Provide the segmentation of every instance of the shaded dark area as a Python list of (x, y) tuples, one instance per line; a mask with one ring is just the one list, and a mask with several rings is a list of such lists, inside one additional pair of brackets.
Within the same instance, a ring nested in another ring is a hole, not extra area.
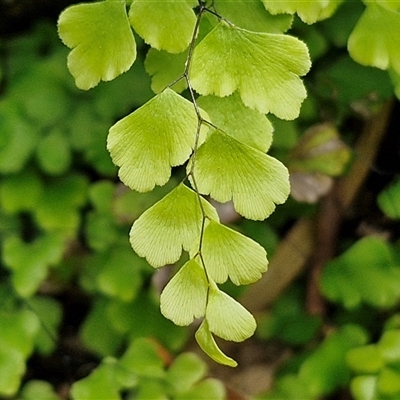
[[(63, 306), (63, 318), (59, 330), (58, 335), (54, 338), (51, 332), (47, 332), (56, 345), (55, 349), (50, 355), (46, 356), (34, 354), (28, 363), (28, 371), (26, 376), (26, 380), (35, 379), (45, 380), (51, 382), (60, 393), (64, 387), (68, 387), (76, 381), (85, 377), (97, 366), (100, 361), (98, 357), (84, 348), (78, 338), (79, 330), (90, 309), (90, 298), (76, 286), (71, 285), (62, 293), (54, 298)], [(46, 331), (47, 329), (46, 325), (42, 323), (42, 328)]]
[[(69, 5), (79, 3), (79, 1), (63, 0), (59, 0), (55, 1), (51, 0), (0, 0), (0, 35), (9, 37), (14, 34), (26, 32), (28, 30), (33, 26), (36, 21), (46, 19), (53, 21), (56, 21), (61, 11)], [(91, 2), (89, 0), (85, 2)]]

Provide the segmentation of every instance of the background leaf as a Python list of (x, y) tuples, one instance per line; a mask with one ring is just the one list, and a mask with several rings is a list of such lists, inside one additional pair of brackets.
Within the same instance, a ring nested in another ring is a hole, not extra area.
[(400, 294), (400, 268), (395, 262), (389, 249), (387, 244), (382, 240), (377, 237), (370, 236), (359, 240), (343, 254), (328, 263), (326, 267), (323, 271), (321, 285), (324, 295), (331, 300), (341, 302), (345, 307), (350, 308), (358, 307), (364, 302), (379, 307), (389, 307), (393, 305), (398, 301)]
[(315, 23), (317, 21), (330, 17), (334, 13), (336, 9), (344, 0), (318, 0), (309, 2), (301, 1), (303, 0), (277, 2), (273, 0), (262, 0), (262, 1), (266, 8), (268, 10), (273, 14), (287, 13), (292, 14), (297, 13), (303, 21), (309, 24)]
[[(368, 65), (384, 69), (391, 67), (398, 73), (400, 73), (400, 39), (397, 33), (400, 22), (400, 14), (385, 8), (376, 3), (369, 3), (350, 36), (348, 43), (349, 53), (354, 60), (363, 65)], [(384, 25), (385, 29), (378, 29)]]

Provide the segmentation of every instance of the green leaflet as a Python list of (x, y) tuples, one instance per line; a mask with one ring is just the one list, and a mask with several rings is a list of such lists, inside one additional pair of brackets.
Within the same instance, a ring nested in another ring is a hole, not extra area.
[(257, 32), (282, 33), (288, 30), (291, 26), (293, 18), (291, 15), (283, 14), (285, 15), (272, 16), (265, 8), (259, 0), (237, 0), (233, 1), (221, 0), (216, 0), (213, 2), (218, 13), (231, 22), (241, 28)]
[(46, 276), (50, 266), (59, 263), (62, 257), (64, 249), (64, 239), (58, 235), (50, 234), (44, 234), (31, 243), (26, 243), (16, 236), (11, 236), (4, 241), (2, 250), (4, 263), (12, 272), (12, 281), (15, 291), (22, 297), (30, 297), (35, 293)]
[[(35, 296), (26, 301), (29, 305), (29, 309), (33, 312), (40, 322), (40, 328), (35, 338), (35, 350), (43, 356), (50, 355), (55, 349), (58, 344), (54, 342), (53, 337), (56, 336), (62, 320), (62, 308), (59, 302), (48, 296)], [(53, 335), (51, 338), (49, 334)]]
[(114, 297), (126, 302), (132, 301), (139, 292), (142, 282), (140, 271), (143, 264), (147, 265), (144, 260), (139, 258), (132, 250), (128, 244), (121, 246), (115, 245), (101, 257), (99, 257), (99, 262), (96, 266), (99, 271), (95, 278), (99, 291), (110, 297)]
[[(26, 118), (21, 115), (20, 105), (13, 101), (2, 99), (0, 102), (0, 129), (1, 133), (0, 140), (0, 173), (5, 174), (15, 173), (22, 170), (34, 151), (40, 138), (37, 128)], [(25, 92), (20, 91), (26, 96)]]
[(184, 326), (189, 325), (195, 318), (199, 318), (205, 315), (208, 287), (208, 282), (204, 270), (194, 258), (185, 264), (166, 286), (162, 292), (160, 297), (161, 311), (164, 316), (172, 321), (177, 325)]
[(11, 174), (3, 178), (0, 187), (0, 206), (5, 213), (16, 214), (20, 212), (30, 212), (35, 209), (35, 208), (40, 201), (43, 194), (43, 184), (37, 175), (30, 169), (18, 174)]
[(303, 42), (291, 36), (280, 34), (258, 33), (236, 28), (221, 22), (199, 43), (194, 52), (191, 71), (191, 80), (194, 90), (203, 95), (215, 94), (220, 97), (228, 96), (237, 90), (244, 104), (265, 114), (271, 112), (283, 119), (295, 119), (299, 114), (300, 105), (306, 96), (306, 90), (299, 76), (306, 74), (311, 65), (307, 47)]
[(299, 369), (298, 378), (305, 383), (310, 395), (310, 399), (320, 398), (343, 386), (349, 381), (350, 375), (350, 371), (346, 364), (346, 352), (352, 348), (366, 344), (367, 339), (367, 335), (365, 331), (361, 326), (354, 324), (345, 324), (333, 333), (325, 338), (323, 342), (303, 361)]
[(51, 130), (48, 135), (44, 136), (38, 143), (37, 148), (37, 159), (42, 169), (51, 175), (59, 175), (66, 172), (70, 166), (71, 158), (70, 144), (66, 135), (58, 127)]
[(175, 396), (175, 400), (188, 400), (186, 399), (197, 400), (209, 399), (218, 400), (223, 400), (227, 398), (226, 388), (223, 383), (219, 380), (215, 378), (207, 378), (198, 383), (189, 390), (183, 393), (180, 393)]
[(220, 350), (215, 341), (210, 331), (207, 320), (203, 320), (203, 321), (199, 328), (195, 333), (195, 337), (201, 349), (211, 358), (215, 361), (221, 364), (233, 367), (237, 367), (237, 362), (231, 358), (227, 356)]
[(162, 186), (169, 180), (171, 173), (171, 167), (182, 164), (189, 158), (195, 143), (195, 139), (198, 122), (197, 116), (192, 103), (168, 88), (153, 98), (138, 109), (112, 126), (109, 132), (107, 143), (107, 147), (115, 164), (120, 167), (119, 174), (120, 179), (128, 186), (133, 189), (142, 192), (151, 191), (156, 184)]
[[(185, 64), (187, 57), (187, 52), (183, 52), (178, 54), (172, 54), (165, 51), (159, 51), (151, 47), (146, 56), (145, 65), (146, 72), (152, 77), (151, 84), (151, 88), (155, 93), (159, 93), (176, 80), (182, 76), (185, 68)], [(182, 92), (187, 86), (185, 78), (181, 80), (171, 87), (178, 93)]]
[(199, 148), (194, 167), (194, 173), (199, 191), (203, 194), (208, 195), (220, 202), (226, 202), (232, 200), (236, 211), (243, 216), (249, 219), (262, 220), (268, 217), (275, 210), (275, 204), (283, 204), (288, 197), (290, 189), (288, 172), (285, 166), (276, 159), (240, 142), (221, 131), (213, 131), (204, 144)]
[(388, 244), (380, 238), (372, 236), (366, 236), (355, 243), (345, 252), (338, 257), (328, 263), (324, 269), (321, 279), (321, 288), (322, 292), (329, 300), (342, 303), (346, 308), (350, 309), (358, 307), (363, 303), (367, 303), (374, 307), (385, 308), (391, 307), (399, 301), (400, 297), (400, 269), (393, 257)]
[(398, 0), (363, 0), (363, 2), (367, 5), (374, 3), (378, 4), (387, 9), (394, 11), (399, 11), (400, 9), (400, 1)]
[(77, 87), (87, 90), (97, 85), (100, 80), (109, 81), (129, 69), (136, 58), (136, 45), (125, 8), (125, 1), (105, 1), (101, 2), (75, 5), (68, 8), (61, 13), (58, 22), (58, 31), (61, 39), (65, 45), (72, 49), (68, 57), (68, 67), (75, 80)]
[(389, 218), (396, 219), (400, 219), (400, 180), (398, 180), (386, 188), (380, 193), (377, 199), (378, 204), (380, 208)]
[(251, 239), (229, 228), (214, 221), (210, 221), (204, 232), (202, 248), (202, 254), (207, 272), (212, 279), (218, 283), (224, 283), (229, 277), (235, 285), (240, 285), (252, 283), (261, 278), (261, 274), (267, 270), (268, 264), (266, 253), (263, 247)]
[(301, 137), (294, 149), (290, 154), (289, 159), (287, 163), (291, 171), (302, 172), (316, 172), (325, 174), (331, 176), (338, 176), (342, 174), (351, 157), (351, 152), (344, 142), (341, 141), (339, 132), (333, 125), (326, 123), (311, 126)]
[(40, 328), (40, 324), (38, 318), (30, 311), (25, 310), (11, 313), (7, 313), (4, 311), (0, 311), (0, 396), (4, 396), (8, 397), (16, 394), (21, 383), (21, 380), (26, 370), (26, 360), (33, 350), (35, 338)]
[(223, 98), (213, 96), (199, 97), (198, 104), (202, 109), (206, 111), (211, 119), (212, 123), (222, 130), (228, 132), (237, 140), (264, 152), (268, 151), (272, 141), (272, 137), (273, 127), (269, 120), (262, 114), (255, 110), (250, 109), (244, 105), (237, 93)]
[(248, 311), (238, 302), (220, 290), (213, 281), (210, 281), (209, 294), (205, 317), (208, 322), (210, 331), (214, 333), (218, 336), (226, 340), (240, 342), (252, 336), (256, 328), (256, 322), (252, 314)]
[(59, 400), (60, 398), (50, 382), (42, 380), (32, 379), (25, 383), (20, 391), (19, 395), (19, 399), (24, 400), (34, 400), (38, 399), (47, 400)]
[[(155, 93), (159, 93), (174, 82), (177, 81), (171, 88), (179, 93), (186, 89), (187, 85), (186, 79), (183, 79), (183, 74), (185, 70), (188, 54), (188, 50), (177, 54), (168, 53), (167, 51), (159, 51), (154, 48), (150, 48), (146, 56), (145, 65), (146, 72), (151, 76), (151, 88)], [(202, 18), (200, 22), (199, 30), (196, 38), (196, 42), (200, 42), (213, 28), (216, 25), (211, 25), (210, 19)], [(197, 1), (194, 1), (194, 5), (191, 6), (196, 6)], [(178, 78), (182, 78), (178, 82)]]
[(101, 393), (101, 397), (108, 400), (120, 400), (121, 398), (119, 391), (119, 385), (116, 378), (117, 372), (116, 366), (117, 360), (111, 357), (103, 358), (103, 362), (86, 377), (74, 383), (71, 388), (71, 393), (72, 399), (77, 400), (83, 399), (88, 400), (95, 400), (99, 399), (99, 393)]
[(166, 381), (169, 387), (174, 390), (177, 394), (184, 394), (200, 381), (207, 373), (207, 364), (197, 355), (193, 353), (182, 353), (176, 357), (173, 363), (166, 373)]
[(326, 19), (332, 15), (343, 0), (314, 0), (310, 1), (298, 0), (283, 1), (269, 0), (262, 0), (263, 3), (266, 9), (273, 14), (287, 13), (292, 14), (297, 13), (304, 23), (312, 24), (320, 20)]
[(365, 374), (368, 373), (375, 373), (379, 371), (384, 365), (384, 360), (382, 356), (381, 352), (379, 348), (376, 344), (370, 344), (365, 346), (356, 347), (349, 350), (346, 355), (346, 361), (348, 366), (354, 371)]
[(164, 50), (170, 53), (179, 53), (185, 50), (189, 45), (194, 29), (196, 21), (196, 17), (191, 7), (187, 1), (165, 0), (161, 1), (147, 0), (134, 0), (129, 11), (129, 17), (131, 24), (137, 33), (152, 47), (158, 50)]
[(400, 26), (400, 13), (391, 10), (374, 3), (368, 3), (367, 7), (358, 21), (348, 40), (348, 49), (351, 56), (354, 60), (363, 65), (373, 66), (382, 69), (387, 69), (391, 67), (398, 73), (400, 73), (400, 36), (399, 32)]
[[(132, 227), (130, 234), (130, 240), (133, 248), (139, 256), (146, 258), (150, 265), (157, 268), (169, 264), (176, 262), (180, 257), (183, 250), (189, 251), (199, 236), (201, 231), (202, 215), (197, 196), (195, 192), (184, 185), (181, 184), (141, 215), (135, 222)], [(202, 200), (203, 208), (209, 218), (218, 220), (217, 214), (214, 208), (206, 201)]]

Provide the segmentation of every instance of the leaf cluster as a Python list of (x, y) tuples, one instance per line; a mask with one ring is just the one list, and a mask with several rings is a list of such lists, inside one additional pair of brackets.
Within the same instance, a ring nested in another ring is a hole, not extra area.
[[(216, 336), (228, 341), (243, 341), (256, 332), (257, 340), (286, 346), (294, 356), (278, 371), (273, 389), (259, 398), (314, 398), (333, 395), (346, 386), (355, 398), (397, 398), (400, 392), (398, 358), (399, 244), (373, 236), (340, 244), (340, 253), (323, 267), (319, 291), (332, 310), (327, 319), (304, 312), (304, 281), (296, 282), (268, 311), (254, 317), (237, 299), (243, 286), (258, 281), (266, 271), (274, 250), (281, 235), (294, 220), (316, 212), (316, 203), (358, 155), (350, 150), (355, 136), (348, 119), (370, 117), (394, 91), (399, 97), (399, 2), (387, 1), (204, 1), (106, 1), (71, 6), (60, 15), (57, 32), (70, 52), (61, 46), (54, 27), (41, 23), (27, 35), (5, 41), (0, 55), (5, 58), (0, 106), (0, 235), (1, 243), (0, 292), (0, 396), (55, 400), (60, 396), (49, 381), (31, 379), (33, 359), (50, 357), (64, 347), (68, 310), (62, 300), (72, 293), (85, 299), (72, 337), (96, 360), (87, 376), (73, 376), (72, 399), (97, 398), (100, 391), (108, 398), (226, 398), (222, 383), (207, 376), (207, 367), (195, 354), (182, 352), (190, 335), (186, 326), (194, 323), (198, 345), (215, 361), (232, 367), (238, 363), (220, 350)], [(378, 196), (377, 205), (392, 225), (399, 219), (399, 184), (395, 179)], [(237, 222), (228, 224), (222, 208), (227, 206)], [(276, 205), (284, 203), (289, 195), (289, 172), (292, 197), (273, 215)]]

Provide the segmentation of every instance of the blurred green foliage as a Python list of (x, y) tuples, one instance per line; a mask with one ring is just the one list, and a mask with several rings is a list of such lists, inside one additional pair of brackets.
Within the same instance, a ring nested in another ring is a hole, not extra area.
[[(89, 308), (79, 326), (79, 340), (83, 348), (96, 356), (96, 367), (84, 378), (73, 383), (71, 394), (74, 399), (96, 399), (100, 390), (106, 398), (149, 399), (222, 399), (227, 394), (219, 381), (208, 378), (206, 365), (195, 354), (181, 353), (188, 339), (188, 330), (174, 325), (159, 314), (158, 287), (152, 280), (153, 270), (132, 251), (127, 239), (132, 222), (176, 185), (176, 180), (144, 196), (128, 190), (118, 183), (114, 166), (106, 149), (106, 137), (110, 126), (119, 118), (144, 103), (154, 95), (149, 88), (160, 90), (166, 78), (154, 66), (169, 60), (154, 51), (144, 64), (145, 45), (138, 38), (138, 59), (128, 72), (87, 92), (78, 91), (66, 67), (67, 50), (59, 42), (54, 24), (40, 23), (26, 34), (2, 40), (1, 44), (7, 67), (0, 70), (3, 90), (0, 97), (0, 396), (24, 400), (43, 399), (61, 399), (50, 381), (31, 379), (29, 360), (34, 356), (45, 358), (53, 353), (59, 345), (65, 307), (61, 297), (73, 288), (87, 299)], [(321, 292), (333, 307), (328, 321), (305, 314), (303, 282), (297, 282), (259, 319), (258, 338), (262, 341), (279, 341), (291, 349), (293, 355), (277, 374), (274, 388), (259, 399), (315, 399), (348, 388), (356, 399), (397, 399), (400, 395), (400, 322), (396, 310), (400, 294), (400, 244), (372, 236), (341, 245), (342, 252), (325, 266), (321, 281)], [(399, 73), (394, 70), (387, 72), (358, 64), (349, 57), (345, 48), (350, 34), (365, 8), (361, 1), (346, 1), (331, 18), (309, 27), (296, 18), (291, 30), (308, 44), (315, 67), (306, 81), (309, 93), (297, 122), (272, 119), (275, 129), (272, 153), (289, 161), (291, 152), (300, 142), (304, 128), (328, 119), (341, 126), (352, 113), (370, 114), (400, 86)], [(271, 257), (283, 230), (293, 219), (314, 213), (316, 208), (291, 200), (264, 225), (238, 220), (237, 227), (266, 247)], [(399, 180), (390, 183), (377, 197), (377, 204), (388, 220), (397, 223), (400, 217)], [(165, 358), (164, 351), (179, 355), (172, 361)], [(226, 286), (228, 293), (238, 294), (238, 288)], [(351, 143), (354, 139), (349, 132), (344, 140)], [(286, 16), (277, 23), (287, 24)], [(152, 82), (145, 70), (154, 76)], [(242, 20), (237, 12), (232, 16)]]

